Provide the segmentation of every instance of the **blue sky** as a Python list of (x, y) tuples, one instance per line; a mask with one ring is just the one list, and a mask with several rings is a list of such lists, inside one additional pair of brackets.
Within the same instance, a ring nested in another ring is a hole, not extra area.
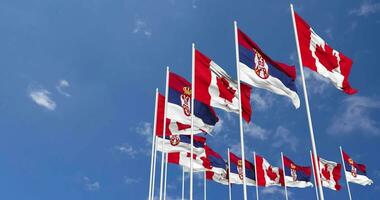
[[(191, 43), (195, 42), (198, 48), (236, 78), (233, 32), (233, 20), (274, 59), (291, 64), (297, 64), (296, 49), (288, 1), (269, 1), (165, 0), (158, 1), (150, 0), (72, 0), (58, 1), (36, 0), (0, 0), (0, 7), (0, 175), (0, 198), (21, 200), (66, 199), (78, 200), (119, 199), (145, 199), (148, 191), (150, 139), (153, 117), (155, 87), (164, 92), (165, 66), (170, 65), (172, 70), (190, 79)], [(356, 96), (347, 96), (322, 79), (306, 70), (308, 88), (318, 151), (323, 158), (340, 162), (339, 144), (355, 159), (368, 165), (368, 174), (375, 182), (372, 186), (366, 187), (351, 184), (353, 199), (376, 199), (380, 194), (380, 162), (378, 156), (380, 137), (380, 106), (378, 54), (380, 27), (380, 2), (367, 0), (347, 1), (325, 1), (308, 0), (293, 2), (296, 10), (330, 45), (354, 60), (350, 79), (352, 86), (360, 90)], [(280, 165), (280, 151), (299, 164), (309, 165), (310, 142), (300, 82), (297, 82), (301, 99), (301, 109), (295, 110), (287, 98), (274, 95), (260, 89), (253, 89), (253, 124), (245, 125), (246, 154), (251, 161), (253, 150), (265, 157), (274, 165)], [(238, 115), (218, 111), (220, 120), (213, 137), (208, 137), (208, 144), (226, 158), (228, 146), (239, 155)], [(180, 197), (180, 180), (181, 172), (177, 166), (169, 165), (168, 194), (171, 200)], [(208, 197), (212, 199), (228, 199), (227, 187), (208, 181)], [(260, 188), (260, 196), (264, 199), (284, 199), (281, 188)], [(290, 199), (313, 199), (314, 188), (306, 189), (290, 189)], [(344, 178), (340, 180), (343, 187), (339, 193), (325, 189), (325, 197), (329, 199), (348, 199)], [(202, 181), (197, 177), (195, 193), (198, 200), (202, 197)], [(233, 186), (234, 199), (241, 199), (242, 186)], [(254, 199), (255, 189), (249, 187), (249, 198)]]

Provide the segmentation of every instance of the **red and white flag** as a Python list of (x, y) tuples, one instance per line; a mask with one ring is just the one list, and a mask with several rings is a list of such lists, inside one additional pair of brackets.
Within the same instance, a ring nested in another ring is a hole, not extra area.
[(323, 186), (336, 191), (340, 190), (341, 186), (339, 183), (339, 179), (341, 178), (341, 164), (331, 161), (326, 160), (319, 157), (318, 156), (319, 163), (320, 175), (322, 183), (322, 187)]
[[(171, 153), (168, 153), (168, 162), (174, 164), (180, 165), (183, 166), (185, 171), (190, 171), (191, 164), (190, 166), (191, 158), (191, 153), (189, 152), (175, 152)], [(207, 169), (203, 166), (204, 160), (207, 158), (199, 156), (195, 154), (193, 154), (193, 168), (194, 172), (199, 172), (204, 171)]]
[(283, 169), (277, 167), (273, 167), (266, 159), (258, 155), (256, 155), (256, 164), (257, 176), (256, 181), (258, 184), (258, 186), (262, 186), (266, 187), (269, 186), (284, 186), (284, 182)]
[(336, 88), (343, 91), (348, 94), (354, 94), (358, 91), (351, 87), (348, 79), (350, 74), (352, 64), (352, 60), (336, 50), (331, 47), (318, 35), (317, 36), (316, 32), (294, 11), (296, 28), (297, 32), (303, 65), (318, 73), (332, 82)]
[[(239, 113), (239, 101), (238, 88), (237, 81), (233, 80), (222, 68), (206, 56), (199, 51), (195, 49), (195, 98), (205, 104), (214, 107), (222, 109), (229, 112)], [(242, 110), (243, 118), (249, 123), (251, 116), (251, 111), (250, 98), (251, 88), (245, 84), (241, 84), (242, 100)]]

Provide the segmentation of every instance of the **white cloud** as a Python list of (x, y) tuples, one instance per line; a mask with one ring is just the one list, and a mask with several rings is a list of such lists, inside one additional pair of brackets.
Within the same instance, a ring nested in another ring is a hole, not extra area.
[(72, 96), (68, 93), (64, 91), (64, 89), (70, 87), (70, 85), (68, 81), (66, 80), (60, 80), (57, 86), (56, 87), (57, 91), (62, 95), (68, 97)]
[(255, 124), (251, 123), (247, 124), (248, 123), (245, 123), (243, 129), (244, 127), (244, 133), (254, 138), (262, 140), (265, 140), (269, 137), (267, 136), (271, 133), (269, 131)]
[(343, 134), (347, 134), (356, 131), (359, 133), (365, 133), (375, 135), (380, 135), (379, 122), (371, 118), (371, 113), (376, 111), (377, 113), (380, 108), (380, 101), (368, 97), (358, 96), (350, 96), (343, 101), (343, 104), (340, 112), (338, 112), (333, 118), (332, 124), (330, 126), (327, 131), (328, 133), (338, 135)]
[(152, 123), (146, 122), (140, 122), (138, 126), (135, 129), (136, 132), (144, 137), (146, 137), (146, 139), (149, 145), (150, 144), (152, 143), (152, 138), (153, 130)]
[(119, 151), (119, 152), (127, 155), (132, 158), (136, 158), (135, 157), (138, 152), (138, 151), (134, 149), (131, 145), (127, 144), (122, 144), (124, 145), (116, 146), (115, 145), (115, 149)]
[(30, 98), (37, 104), (51, 111), (54, 111), (56, 107), (56, 103), (49, 97), (50, 93), (48, 90), (44, 89), (31, 89), (29, 93)]
[(128, 184), (136, 184), (141, 182), (141, 178), (137, 178), (125, 177), (124, 180), (125, 183)]
[(92, 181), (91, 179), (86, 176), (82, 178), (84, 179), (83, 180), (85, 185), (85, 189), (89, 191), (96, 191), (100, 189), (100, 183), (97, 181)]
[(252, 94), (251, 101), (253, 105), (253, 112), (256, 111), (264, 111), (268, 110), (272, 106), (275, 101), (274, 95), (267, 91), (253, 90)]
[[(261, 193), (264, 195), (274, 195), (278, 194), (282, 196), (285, 196), (285, 191), (283, 187), (277, 187), (274, 186), (270, 187), (266, 187), (261, 190)], [(287, 193), (288, 191), (288, 197), (292, 196), (292, 194), (288, 189)]]
[(131, 31), (135, 34), (142, 34), (147, 37), (148, 37), (148, 38), (152, 36), (152, 33), (148, 26), (146, 22), (141, 19), (136, 19), (135, 21), (135, 25), (133, 31)]
[(373, 3), (369, 1), (363, 1), (360, 6), (359, 8), (355, 9), (349, 11), (349, 14), (353, 14), (359, 16), (368, 16), (368, 15), (376, 13), (380, 11), (380, 3)]
[(296, 137), (293, 135), (291, 133), (288, 129), (282, 126), (279, 126), (276, 130), (274, 136), (274, 140), (275, 142), (271, 145), (274, 147), (278, 148), (284, 146), (289, 146), (291, 150), (295, 151), (299, 141), (298, 141), (297, 137)]
[[(328, 80), (315, 72), (312, 71), (308, 69), (304, 68), (304, 74), (308, 91), (314, 94), (323, 94), (330, 84)], [(302, 88), (302, 85), (301, 78), (299, 76), (298, 81)]]

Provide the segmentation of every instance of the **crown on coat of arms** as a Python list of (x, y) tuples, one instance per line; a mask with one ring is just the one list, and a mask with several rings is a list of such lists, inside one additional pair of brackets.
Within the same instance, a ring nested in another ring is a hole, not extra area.
[(183, 91), (185, 95), (191, 96), (192, 92), (190, 88), (188, 87), (183, 87)]

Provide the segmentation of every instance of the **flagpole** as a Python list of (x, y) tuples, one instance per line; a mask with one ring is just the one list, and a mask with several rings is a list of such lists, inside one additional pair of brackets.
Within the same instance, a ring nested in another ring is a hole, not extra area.
[(256, 200), (259, 200), (259, 191), (258, 193), (259, 187), (258, 183), (257, 170), (257, 166), (256, 157), (256, 153), (254, 150), (254, 162), (255, 172), (256, 186)]
[(153, 164), (155, 160), (154, 160), (155, 142), (156, 123), (157, 117), (156, 119), (157, 114), (158, 98), (158, 88), (156, 88), (155, 97), (155, 102), (154, 119), (152, 135), (152, 140), (151, 157), (150, 175), (149, 186), (149, 195), (148, 199), (152, 200), (152, 190), (154, 186), (153, 181), (152, 183), (153, 177)]
[(340, 148), (341, 157), (342, 161), (342, 164), (344, 168), (344, 172), (347, 186), (349, 197), (350, 200), (352, 200), (352, 198), (349, 184), (347, 178), (346, 174), (346, 170), (345, 163), (342, 150), (342, 149), (341, 145), (339, 148)]
[(317, 183), (315, 170), (314, 165), (312, 154), (311, 150), (310, 153), (310, 157), (312, 165), (314, 179), (315, 189), (317, 200), (319, 200), (318, 190), (317, 187), (318, 187)]
[(164, 170), (164, 161), (165, 157), (164, 150), (164, 142), (166, 134), (166, 123), (167, 107), (168, 95), (169, 77), (169, 67), (167, 67), (166, 70), (166, 79), (165, 98), (165, 102), (164, 117), (162, 135), (162, 143), (161, 164), (160, 184), (160, 191), (159, 200), (162, 200), (163, 194), (163, 188)]
[(155, 139), (157, 138), (155, 135), (154, 140), (154, 144), (155, 142), (154, 149), (154, 156), (153, 171), (152, 185), (152, 189), (151, 200), (155, 199), (154, 198), (155, 188), (155, 184), (156, 170), (157, 154), (156, 146), (157, 144), (156, 145), (157, 140)]
[(281, 152), (281, 156), (282, 164), (283, 172), (284, 182), (285, 194), (286, 200), (288, 200), (288, 195), (286, 183), (285, 169), (284, 165), (283, 152)]
[(231, 185), (230, 177), (231, 173), (230, 168), (230, 150), (228, 147), (228, 179), (229, 193), (229, 200), (232, 200), (232, 196)]
[(207, 198), (207, 186), (206, 175), (206, 171), (204, 171), (204, 200), (208, 199)]
[[(293, 6), (294, 5), (290, 4), (294, 30), (297, 49), (299, 61), (299, 67), (300, 67), (303, 90), (305, 102), (307, 114), (309, 128), (312, 146), (313, 156), (315, 163), (318, 163), (317, 155), (317, 151), (315, 141), (311, 116), (309, 105), (307, 90), (304, 75), (303, 67), (300, 49), (299, 45), (298, 34), (297, 34), (295, 18)], [(322, 185), (318, 184), (319, 191), (321, 200), (324, 200)], [(319, 165), (316, 165), (315, 169), (317, 174), (320, 174)], [(321, 177), (317, 176), (317, 181), (321, 184), (320, 178)]]
[(184, 198), (185, 188), (184, 190), (185, 186), (184, 188), (185, 182), (185, 171), (183, 166), (182, 169), (182, 200), (184, 200)]
[(241, 100), (242, 96), (241, 94), (240, 79), (239, 60), (238, 38), (237, 26), (237, 22), (235, 21), (234, 21), (235, 45), (236, 59), (236, 65), (238, 84), (238, 91), (239, 95), (240, 95), (238, 99), (239, 103), (239, 115), (240, 133), (241, 153), (243, 163), (245, 163), (242, 165), (243, 175), (243, 190), (244, 200), (247, 200), (247, 195), (246, 176), (245, 157), (244, 138), (243, 128), (242, 113), (242, 109)]
[(164, 186), (164, 192), (163, 199), (166, 200), (166, 195), (167, 197), (166, 193), (167, 189), (166, 191), (167, 187), (167, 175), (168, 169), (167, 171), (168, 163), (168, 153), (166, 153), (165, 156), (165, 171)]
[(191, 101), (191, 150), (190, 169), (190, 200), (193, 200), (193, 159), (194, 151), (193, 153), (194, 127), (194, 110), (195, 86), (195, 45), (196, 44), (192, 43), (192, 76)]

